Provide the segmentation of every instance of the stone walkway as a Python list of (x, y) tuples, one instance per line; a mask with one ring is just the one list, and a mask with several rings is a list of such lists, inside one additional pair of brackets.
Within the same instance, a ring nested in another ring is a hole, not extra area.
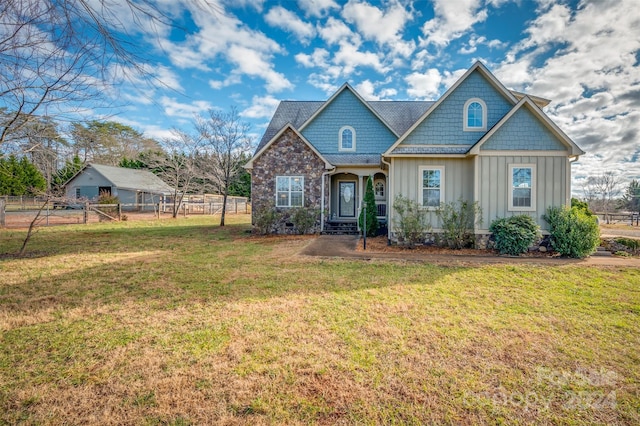
[(640, 268), (640, 259), (636, 258), (612, 257), (606, 257), (592, 256), (585, 259), (552, 258), (542, 257), (481, 256), (429, 254), (414, 252), (388, 252), (356, 251), (360, 236), (342, 235), (322, 235), (312, 240), (301, 250), (300, 255), (333, 258), (347, 258), (368, 260), (381, 259), (429, 263), (455, 266), (493, 264), (526, 264), (555, 266), (564, 265), (603, 266), (635, 267)]

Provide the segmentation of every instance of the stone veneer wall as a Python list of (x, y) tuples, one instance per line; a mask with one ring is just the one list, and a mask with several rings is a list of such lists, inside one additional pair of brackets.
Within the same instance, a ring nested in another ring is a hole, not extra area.
[[(325, 164), (307, 145), (296, 133), (288, 129), (258, 158), (254, 161), (251, 173), (252, 197), (252, 211), (254, 215), (265, 206), (275, 206), (276, 176), (304, 176), (304, 201), (305, 207), (316, 209), (318, 213), (317, 225), (309, 232), (314, 233), (320, 231), (320, 219), (322, 179), (322, 175), (325, 171)], [(277, 211), (285, 216), (285, 218), (279, 222), (274, 230), (277, 233), (292, 233), (297, 232), (286, 219), (286, 215), (292, 208), (277, 208)], [(328, 191), (328, 184), (326, 187), (326, 194)]]

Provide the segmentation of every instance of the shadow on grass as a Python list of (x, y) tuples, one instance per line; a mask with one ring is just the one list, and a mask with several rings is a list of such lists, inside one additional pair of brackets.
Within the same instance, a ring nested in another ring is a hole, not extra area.
[(310, 240), (306, 237), (258, 238), (248, 235), (248, 224), (232, 224), (222, 228), (208, 224), (188, 225), (184, 224), (168, 225), (157, 226), (103, 226), (70, 231), (59, 228), (42, 234), (32, 248), (41, 257), (5, 261), (9, 285), (0, 284), (0, 309), (6, 313), (64, 309), (87, 305), (94, 306), (130, 302), (161, 307), (190, 303), (226, 302), (235, 300), (272, 298), (292, 294), (344, 292), (420, 282), (432, 282), (457, 269), (425, 265), (407, 265), (391, 262), (371, 262), (355, 260), (297, 258), (296, 254)]

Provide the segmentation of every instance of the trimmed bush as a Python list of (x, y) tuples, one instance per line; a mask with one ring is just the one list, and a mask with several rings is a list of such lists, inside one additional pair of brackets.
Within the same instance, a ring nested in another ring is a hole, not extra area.
[(406, 245), (410, 247), (423, 242), (425, 237), (425, 233), (431, 231), (431, 227), (426, 221), (425, 215), (419, 204), (415, 201), (398, 194), (395, 198), (393, 208), (397, 217), (393, 217), (393, 231), (397, 234), (398, 242)]
[(443, 203), (436, 209), (435, 213), (441, 222), (443, 231), (442, 241), (450, 248), (459, 249), (472, 245), (473, 241), (472, 235), (473, 233), (474, 223), (481, 224), (481, 209), (476, 201), (472, 203), (460, 198), (457, 202)]
[(552, 249), (564, 256), (575, 258), (583, 258), (593, 253), (600, 243), (599, 232), (599, 228), (595, 217), (587, 215), (582, 209), (574, 208), (549, 207), (546, 214), (542, 217), (550, 224), (551, 244)]
[[(377, 209), (375, 201), (375, 194), (373, 188), (372, 177), (369, 175), (367, 182), (364, 198), (364, 203), (366, 207), (366, 224), (367, 236), (371, 237), (376, 236), (379, 228), (379, 225), (377, 217)], [(360, 229), (364, 229), (364, 209), (362, 209), (360, 213), (358, 221)]]
[(276, 224), (277, 224), (280, 219), (280, 214), (276, 210), (275, 203), (271, 202), (262, 205), (254, 211), (253, 216), (254, 224), (254, 228), (259, 234), (263, 235), (272, 233)]
[(319, 210), (306, 207), (300, 207), (294, 209), (291, 214), (289, 219), (300, 234), (305, 234), (309, 231), (313, 229), (318, 219)]
[(518, 255), (527, 252), (528, 248), (540, 237), (539, 227), (535, 221), (529, 216), (525, 215), (517, 215), (509, 217), (497, 219), (492, 222), (489, 229), (493, 235), (496, 247), (501, 254)]

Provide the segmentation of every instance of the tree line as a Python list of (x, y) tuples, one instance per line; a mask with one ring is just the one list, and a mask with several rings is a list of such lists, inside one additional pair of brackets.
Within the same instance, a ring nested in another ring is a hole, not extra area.
[[(45, 194), (60, 196), (64, 193), (64, 184), (76, 174), (87, 162), (138, 169), (146, 169), (157, 175), (173, 189), (173, 213), (176, 217), (183, 198), (187, 193), (214, 193), (223, 195), (224, 207), (228, 196), (250, 197), (250, 176), (242, 166), (249, 160), (253, 142), (249, 136), (250, 125), (242, 121), (236, 109), (225, 112), (211, 109), (206, 116), (194, 117), (192, 132), (174, 129), (171, 137), (161, 141), (151, 139), (129, 126), (113, 121), (93, 121), (72, 123), (64, 138), (53, 120), (44, 119), (32, 120), (22, 128), (20, 137), (13, 135), (11, 143), (0, 144), (0, 195), (36, 195)], [(221, 221), (223, 225), (225, 211), (223, 206)]]

